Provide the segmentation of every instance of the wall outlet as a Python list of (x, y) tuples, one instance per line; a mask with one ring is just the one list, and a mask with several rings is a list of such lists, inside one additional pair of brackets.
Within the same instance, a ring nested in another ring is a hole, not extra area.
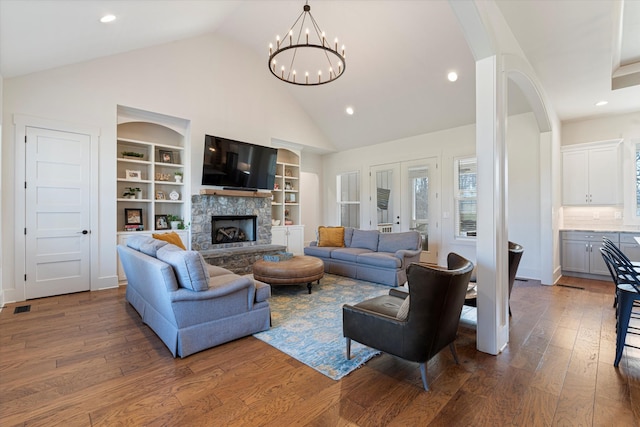
[(614, 214), (614, 219), (622, 219), (622, 212), (620, 211), (615, 211)]

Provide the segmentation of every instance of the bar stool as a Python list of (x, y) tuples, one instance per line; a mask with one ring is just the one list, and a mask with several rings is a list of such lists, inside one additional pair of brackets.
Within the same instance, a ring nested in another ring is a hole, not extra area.
[(639, 276), (635, 269), (620, 257), (618, 253), (605, 246), (600, 248), (601, 253), (606, 264), (616, 285), (617, 305), (616, 344), (616, 354), (614, 362), (614, 367), (618, 367), (625, 346), (627, 333), (632, 329), (631, 333), (639, 334), (640, 328), (629, 325), (633, 310), (634, 302), (640, 301), (640, 281)]

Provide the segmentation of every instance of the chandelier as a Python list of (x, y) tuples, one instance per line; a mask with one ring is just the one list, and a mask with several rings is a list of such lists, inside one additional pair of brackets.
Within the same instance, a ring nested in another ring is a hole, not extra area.
[(275, 45), (269, 44), (269, 59), (268, 66), (271, 73), (279, 79), (287, 83), (304, 86), (315, 86), (325, 84), (334, 81), (343, 74), (346, 66), (345, 59), (345, 48), (343, 44), (338, 51), (338, 38), (334, 40), (333, 44), (327, 40), (325, 34), (319, 27), (312, 15), (307, 1), (303, 8), (303, 10), (282, 40), (277, 35)]

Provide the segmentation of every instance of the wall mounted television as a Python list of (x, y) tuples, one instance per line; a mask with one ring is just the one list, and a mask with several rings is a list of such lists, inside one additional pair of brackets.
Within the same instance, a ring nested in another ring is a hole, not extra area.
[(205, 135), (205, 141), (203, 163), (202, 185), (215, 186), (232, 189), (253, 190), (273, 190), (275, 181), (277, 149), (210, 135)]

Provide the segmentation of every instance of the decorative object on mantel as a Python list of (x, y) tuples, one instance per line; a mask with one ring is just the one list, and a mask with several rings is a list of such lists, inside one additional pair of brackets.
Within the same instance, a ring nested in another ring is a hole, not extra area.
[[(269, 44), (269, 57), (268, 66), (271, 73), (279, 79), (287, 83), (304, 86), (315, 86), (328, 83), (335, 80), (343, 74), (346, 67), (345, 56), (345, 45), (338, 49), (338, 41), (336, 37), (333, 44), (326, 39), (326, 35), (320, 28), (310, 11), (310, 7), (307, 0), (302, 12), (282, 40), (277, 35), (275, 49), (273, 44)], [(297, 71), (304, 72), (304, 76), (297, 78)], [(317, 75), (312, 76), (308, 75), (310, 70)]]

